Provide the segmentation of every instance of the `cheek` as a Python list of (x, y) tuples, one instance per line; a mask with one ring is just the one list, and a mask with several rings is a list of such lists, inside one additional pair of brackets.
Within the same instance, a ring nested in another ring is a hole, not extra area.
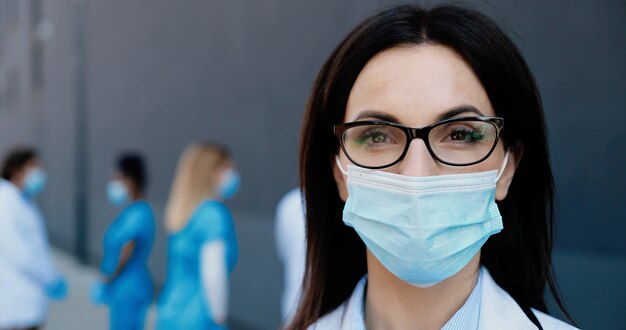
[[(348, 193), (346, 179), (334, 161), (332, 165), (333, 167), (333, 172), (334, 178), (340, 198), (345, 202), (348, 197)], [(349, 162), (342, 152), (338, 157), (344, 169), (347, 169), (347, 165)]]
[(488, 158), (480, 163), (467, 167), (470, 171), (468, 172), (480, 172), (496, 170), (499, 171), (503, 170), (502, 166), (503, 166), (505, 152), (504, 147), (501, 141), (500, 141), (494, 150)]
[(342, 182), (343, 183), (338, 183), (337, 186), (340, 198), (345, 202), (347, 200), (348, 196), (347, 186), (346, 184)]

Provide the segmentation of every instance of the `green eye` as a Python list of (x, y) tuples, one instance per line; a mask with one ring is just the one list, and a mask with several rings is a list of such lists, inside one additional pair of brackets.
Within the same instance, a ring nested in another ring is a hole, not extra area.
[(473, 131), (472, 131), (468, 134), (471, 141), (476, 141), (484, 139), (485, 135), (485, 134), (476, 130), (475, 130)]
[(380, 144), (384, 143), (388, 141), (388, 136), (380, 132), (375, 132), (369, 131), (360, 136), (359, 137), (356, 141), (356, 143), (361, 144)]
[(455, 141), (466, 142), (470, 142), (479, 141), (484, 139), (485, 135), (481, 132), (477, 130), (471, 130), (462, 128), (458, 128), (451, 132), (449, 136), (451, 140)]

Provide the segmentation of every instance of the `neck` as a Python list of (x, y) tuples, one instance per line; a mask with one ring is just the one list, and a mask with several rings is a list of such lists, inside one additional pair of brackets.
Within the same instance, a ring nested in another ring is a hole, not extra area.
[(23, 176), (20, 176), (20, 177), (9, 179), (11, 180), (6, 180), (9, 182), (13, 184), (17, 189), (21, 191), (23, 189), (23, 185), (24, 179), (23, 181)]
[(138, 201), (142, 199), (143, 199), (143, 194), (140, 193), (133, 189), (133, 191), (131, 191), (131, 194), (130, 199), (131, 203), (137, 202)]
[(368, 281), (365, 302), (365, 321), (368, 329), (441, 329), (463, 305), (473, 290), (478, 276), (480, 253), (475, 256), (460, 272), (449, 278), (428, 288), (418, 288), (403, 281), (392, 274), (368, 251), (367, 253)]

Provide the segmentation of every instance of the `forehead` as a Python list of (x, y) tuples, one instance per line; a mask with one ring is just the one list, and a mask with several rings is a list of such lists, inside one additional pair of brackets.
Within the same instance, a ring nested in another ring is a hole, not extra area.
[(386, 113), (396, 117), (401, 124), (416, 127), (426, 126), (434, 122), (438, 116), (451, 109), (463, 106), (474, 106), (484, 115), (491, 116), (495, 115), (485, 91), (472, 69), (455, 51), (448, 47), (435, 44), (425, 44), (396, 47), (379, 53), (370, 60), (359, 74), (349, 95), (344, 122), (353, 121), (362, 111), (377, 111)]
[(36, 167), (41, 166), (41, 162), (39, 158), (38, 157), (34, 157), (27, 161), (24, 166), (27, 167)]

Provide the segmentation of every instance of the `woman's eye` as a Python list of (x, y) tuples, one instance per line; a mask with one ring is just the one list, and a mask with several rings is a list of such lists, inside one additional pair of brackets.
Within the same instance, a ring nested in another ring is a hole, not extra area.
[(479, 141), (484, 139), (485, 135), (477, 130), (475, 130), (464, 128), (456, 128), (450, 133), (449, 138), (453, 141), (468, 142), (472, 142)]
[(360, 144), (378, 144), (389, 143), (389, 136), (381, 132), (367, 132), (362, 135), (361, 135), (357, 141)]

